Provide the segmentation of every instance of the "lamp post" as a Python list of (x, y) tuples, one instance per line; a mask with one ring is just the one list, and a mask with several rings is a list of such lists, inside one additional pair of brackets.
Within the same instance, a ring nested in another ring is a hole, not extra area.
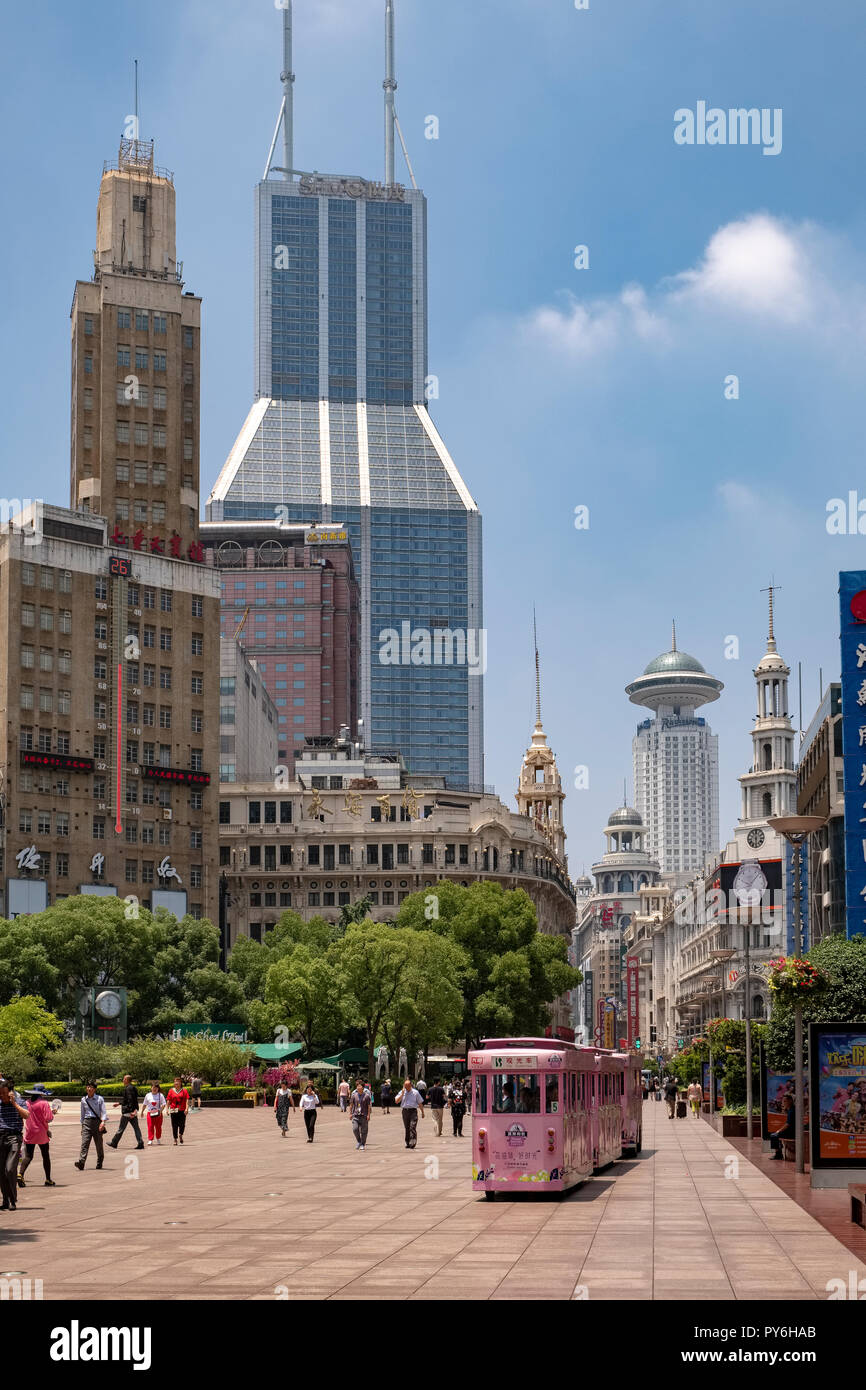
[[(801, 907), (801, 848), (810, 834), (819, 829), (825, 824), (825, 818), (814, 816), (788, 816), (772, 818), (767, 822), (770, 827), (786, 839), (793, 849), (794, 903), (794, 932), (798, 957), (802, 954), (804, 937)], [(804, 1121), (804, 1087), (802, 1003), (795, 1000), (794, 1007), (795, 1037), (795, 1165), (797, 1173), (805, 1173), (805, 1162), (803, 1125)]]
[[(725, 993), (725, 966), (736, 954), (735, 950), (728, 948), (717, 948), (709, 951), (709, 956), (720, 963), (721, 968), (720, 979), (722, 1010), (722, 1018), (726, 1018), (727, 1007)], [(710, 1041), (711, 1095), (711, 1115), (715, 1115), (716, 1106), (715, 1083), (715, 1070), (712, 1047)]]

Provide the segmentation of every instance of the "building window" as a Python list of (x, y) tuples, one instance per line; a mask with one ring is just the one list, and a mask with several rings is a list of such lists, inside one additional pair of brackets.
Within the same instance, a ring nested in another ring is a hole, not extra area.
[(167, 318), (163, 315), (153, 314), (153, 330), (154, 334), (166, 334), (167, 328)]
[(40, 630), (45, 631), (52, 631), (54, 624), (54, 616), (53, 609), (40, 607)]
[(68, 715), (71, 711), (71, 691), (67, 690), (59, 690), (57, 708), (58, 713)]
[(172, 651), (172, 636), (171, 629), (164, 628), (160, 628), (160, 650), (165, 651)]
[(128, 883), (137, 883), (138, 879), (138, 866), (136, 861), (131, 861), (127, 860), (125, 864), (125, 881)]
[(95, 840), (103, 840), (105, 837), (105, 822), (104, 818), (98, 817), (94, 817), (92, 824), (92, 838)]
[(27, 603), (22, 603), (21, 608), (21, 625), (24, 627), (35, 627), (35, 605)]
[(159, 680), (160, 689), (172, 689), (172, 682), (171, 678), (172, 674), (170, 668), (160, 667)]
[(68, 877), (69, 871), (69, 856), (65, 853), (57, 853), (55, 860), (55, 872), (57, 877)]
[(203, 636), (196, 634), (191, 637), (191, 655), (196, 656), (203, 656)]

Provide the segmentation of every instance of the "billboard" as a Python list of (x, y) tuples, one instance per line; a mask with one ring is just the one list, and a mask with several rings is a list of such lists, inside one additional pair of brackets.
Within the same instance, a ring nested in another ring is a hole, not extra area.
[(171, 1041), (179, 1041), (185, 1038), (194, 1038), (198, 1040), (214, 1040), (242, 1044), (247, 1042), (247, 1029), (239, 1023), (217, 1023), (180, 1023), (173, 1026), (171, 1034)]
[(639, 1024), (639, 958), (635, 956), (628, 956), (626, 962), (627, 988), (627, 1028), (626, 1033), (628, 1046), (631, 1047), (640, 1033)]
[(809, 1064), (811, 1103), (811, 1162), (813, 1168), (866, 1167), (866, 1023), (827, 1022), (809, 1024)]
[(848, 571), (839, 574), (841, 654), (841, 710), (844, 780), (845, 870), (846, 934), (849, 938), (866, 930), (866, 837), (863, 832), (866, 821), (866, 571)]
[[(701, 1062), (701, 1081), (703, 1096), (703, 1102), (709, 1109), (710, 1103), (710, 1061)], [(721, 1110), (724, 1106), (724, 1097), (722, 1091), (722, 1073), (721, 1069), (716, 1069), (714, 1074), (716, 1094), (716, 1109)]]
[[(766, 1140), (784, 1126), (786, 1117), (783, 1102), (785, 1095), (790, 1096), (793, 1102), (795, 1094), (795, 1079), (793, 1073), (773, 1071), (767, 1064), (763, 1044), (760, 1051), (761, 1123), (761, 1138)], [(804, 1129), (809, 1130), (809, 1078), (804, 1076)]]
[(10, 920), (18, 916), (41, 912), (47, 908), (47, 884), (44, 880), (28, 879), (7, 879), (6, 917)]
[(157, 909), (161, 907), (166, 909), (180, 920), (187, 913), (187, 895), (185, 891), (179, 890), (171, 890), (155, 889), (151, 891), (150, 909), (152, 913), (156, 913)]

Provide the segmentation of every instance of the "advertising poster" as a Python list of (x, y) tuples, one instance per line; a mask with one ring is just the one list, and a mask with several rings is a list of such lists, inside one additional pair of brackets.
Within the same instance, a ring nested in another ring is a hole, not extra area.
[[(789, 1095), (794, 1101), (795, 1089), (795, 1079), (793, 1073), (777, 1072), (768, 1067), (763, 1046), (760, 1050), (761, 1103), (761, 1131), (762, 1139), (767, 1139), (782, 1128), (785, 1123), (784, 1096)], [(804, 1076), (804, 1129), (809, 1130), (809, 1076)]]
[(866, 1167), (866, 1023), (840, 1023), (810, 1024), (810, 1075), (812, 1134), (812, 1167)]
[[(703, 1102), (708, 1108), (710, 1103), (710, 1064), (708, 1060), (701, 1064), (702, 1072), (701, 1082), (703, 1094)], [(717, 1071), (715, 1075), (716, 1099), (716, 1109), (721, 1110), (724, 1105), (724, 1098), (721, 1083), (721, 1072)]]

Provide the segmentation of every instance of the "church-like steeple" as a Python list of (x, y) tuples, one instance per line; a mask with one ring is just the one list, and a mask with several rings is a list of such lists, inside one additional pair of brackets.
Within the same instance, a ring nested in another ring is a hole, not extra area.
[(530, 744), (523, 758), (516, 798), (520, 813), (533, 819), (538, 829), (545, 835), (557, 857), (565, 862), (565, 835), (562, 816), (564, 793), (554, 754), (547, 744), (547, 738), (542, 726), (540, 667), (535, 618), (533, 612), (533, 628), (536, 683), (536, 721)]
[(780, 588), (772, 583), (768, 589), (768, 632), (766, 652), (753, 671), (756, 682), (757, 708), (751, 736), (753, 744), (753, 759), (750, 771), (739, 778), (742, 791), (742, 804), (738, 836), (745, 835), (749, 853), (766, 852), (767, 843), (776, 836), (765, 824), (770, 818), (796, 813), (796, 774), (794, 762), (794, 733), (788, 708), (788, 681), (790, 669), (778, 652), (774, 629), (774, 597)]

